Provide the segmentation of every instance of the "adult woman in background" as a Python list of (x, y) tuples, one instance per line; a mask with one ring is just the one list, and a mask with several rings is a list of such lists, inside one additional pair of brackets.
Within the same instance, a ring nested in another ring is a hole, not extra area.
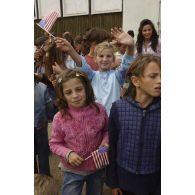
[(136, 56), (140, 54), (153, 54), (159, 56), (161, 56), (161, 44), (159, 38), (159, 37), (152, 21), (148, 19), (145, 19), (141, 21), (140, 24), (137, 37), (136, 48)]

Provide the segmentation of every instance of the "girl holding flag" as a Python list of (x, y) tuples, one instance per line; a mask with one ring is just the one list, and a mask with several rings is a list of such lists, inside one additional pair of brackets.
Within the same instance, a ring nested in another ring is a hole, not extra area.
[(51, 151), (61, 157), (61, 162), (63, 166), (64, 174), (64, 183), (62, 189), (62, 195), (80, 195), (85, 181), (86, 183), (86, 195), (101, 195), (102, 191), (104, 174), (105, 170), (100, 167), (97, 170), (96, 162), (94, 162), (93, 151), (95, 151), (103, 146), (108, 146), (108, 117), (105, 108), (100, 104), (95, 102), (94, 93), (89, 80), (84, 72), (76, 69), (72, 70), (68, 69), (61, 73), (57, 79), (56, 86), (56, 90), (58, 99), (57, 103), (60, 110), (54, 117), (52, 125), (52, 132), (51, 139), (49, 143)]

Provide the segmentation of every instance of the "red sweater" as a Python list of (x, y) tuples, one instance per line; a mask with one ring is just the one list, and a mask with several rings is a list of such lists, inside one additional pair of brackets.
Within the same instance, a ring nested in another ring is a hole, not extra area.
[(108, 117), (105, 108), (101, 105), (96, 103), (100, 110), (100, 113), (97, 112), (95, 106), (91, 105), (81, 108), (69, 108), (69, 111), (72, 117), (71, 119), (69, 115), (62, 116), (59, 111), (54, 117), (52, 125), (52, 132), (51, 139), (49, 143), (51, 151), (61, 157), (61, 162), (65, 168), (77, 171), (93, 171), (96, 169), (92, 157), (84, 161), (81, 165), (77, 167), (73, 167), (67, 162), (65, 157), (71, 150), (75, 152), (79, 155), (84, 159), (87, 157), (102, 144), (108, 143)]

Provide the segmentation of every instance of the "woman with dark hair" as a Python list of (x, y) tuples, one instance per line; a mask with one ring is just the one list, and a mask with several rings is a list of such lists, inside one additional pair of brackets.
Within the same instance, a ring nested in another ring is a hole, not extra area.
[(160, 56), (161, 54), (161, 44), (159, 39), (158, 36), (157, 32), (152, 21), (148, 19), (145, 19), (141, 21), (140, 24), (137, 37), (136, 47), (137, 51), (136, 52), (136, 56), (140, 54), (152, 54)]

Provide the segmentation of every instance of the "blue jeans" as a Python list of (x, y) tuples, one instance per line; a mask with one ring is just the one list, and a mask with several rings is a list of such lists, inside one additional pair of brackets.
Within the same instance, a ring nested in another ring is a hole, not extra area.
[(84, 184), (85, 181), (86, 183), (86, 195), (102, 195), (103, 186), (105, 173), (105, 169), (101, 170), (100, 170), (92, 174), (85, 176), (80, 175), (73, 173), (72, 173), (65, 171), (64, 174), (64, 183), (62, 189), (62, 195), (81, 195)]

